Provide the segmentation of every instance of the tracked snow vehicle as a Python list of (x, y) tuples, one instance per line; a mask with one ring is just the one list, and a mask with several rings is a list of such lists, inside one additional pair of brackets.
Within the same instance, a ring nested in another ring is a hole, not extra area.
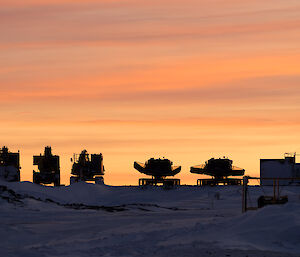
[(71, 160), (73, 163), (71, 174), (74, 175), (70, 177), (70, 184), (72, 184), (81, 181), (95, 181), (96, 184), (104, 184), (103, 176), (105, 171), (103, 163), (103, 156), (100, 152), (100, 154), (91, 154), (91, 158), (89, 158), (89, 153), (85, 150), (84, 150), (78, 155), (79, 154), (74, 154), (74, 156)]
[(139, 162), (134, 162), (134, 168), (140, 172), (145, 174), (148, 175), (152, 176), (152, 178), (143, 178), (139, 179), (139, 185), (141, 186), (154, 185), (162, 184), (164, 186), (168, 186), (166, 187), (180, 185), (180, 179), (168, 179), (165, 177), (169, 176), (173, 176), (177, 174), (181, 171), (181, 166), (173, 166), (173, 164), (170, 160), (166, 159), (156, 159), (152, 158), (147, 161), (148, 162), (143, 163)]
[(33, 183), (40, 184), (54, 184), (54, 186), (59, 186), (60, 184), (60, 165), (59, 156), (55, 155), (52, 155), (52, 151), (50, 146), (46, 146), (44, 151), (44, 155), (41, 155), (33, 156), (33, 165), (37, 165), (38, 167), (39, 172), (35, 171), (33, 171)]
[(232, 164), (232, 160), (229, 159), (224, 157), (225, 158), (220, 158), (218, 159), (212, 158), (207, 161), (203, 164), (191, 167), (190, 171), (191, 173), (202, 174), (212, 176), (212, 178), (210, 179), (198, 179), (197, 181), (197, 185), (209, 185), (211, 186), (223, 184), (224, 185), (241, 185), (242, 183), (242, 179), (240, 178), (227, 178), (230, 176), (243, 176), (245, 172), (245, 170), (234, 166)]
[(20, 152), (16, 153), (9, 152), (8, 148), (4, 145), (0, 150), (0, 178), (10, 182), (20, 181), (20, 158), (19, 153)]

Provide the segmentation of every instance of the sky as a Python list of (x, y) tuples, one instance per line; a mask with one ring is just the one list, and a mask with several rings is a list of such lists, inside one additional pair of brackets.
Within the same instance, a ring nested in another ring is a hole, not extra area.
[(62, 183), (68, 184), (72, 164), (69, 158), (85, 149), (92, 153), (103, 153), (106, 172), (105, 183), (112, 185), (135, 185), (142, 176), (133, 167), (134, 160), (143, 162), (152, 157), (165, 157), (182, 166), (182, 172), (177, 175), (182, 184), (195, 184), (200, 176), (189, 172), (190, 166), (201, 164), (211, 157), (230, 157), (234, 165), (245, 169), (248, 175), (259, 176), (259, 158), (282, 158), (285, 152), (300, 152), (300, 0), (247, 1), (243, 0), (154, 0), (150, 1), (136, 0), (26, 0), (0, 0), (0, 145), (7, 145), (11, 151), (21, 150), (21, 179), (32, 181), (32, 156), (43, 152), (44, 146), (51, 145), (54, 154), (60, 155)]

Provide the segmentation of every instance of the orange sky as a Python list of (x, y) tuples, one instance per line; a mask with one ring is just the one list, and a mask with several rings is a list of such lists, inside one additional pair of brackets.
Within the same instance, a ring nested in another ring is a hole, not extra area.
[(48, 0), (38, 1), (0, 0), (0, 144), (7, 145), (12, 151), (21, 150), (22, 180), (32, 180), (32, 155), (41, 153), (45, 145), (51, 145), (54, 153), (61, 156), (62, 182), (67, 184), (71, 167), (70, 157), (85, 148), (90, 152), (103, 152), (106, 171), (105, 182), (112, 185), (135, 184), (141, 175), (133, 169), (133, 161), (144, 161), (151, 157), (168, 157), (177, 165), (182, 165), (182, 171), (177, 177), (182, 178), (182, 183), (195, 184), (198, 176), (189, 172), (189, 166), (202, 163), (211, 157), (221, 157), (225, 155), (233, 159), (234, 165), (245, 168), (249, 175), (259, 175), (259, 158), (281, 158), (284, 152), (300, 151), (300, 4), (298, 0), (247, 1), (241, 0), (160, 0), (148, 1), (126, 0), (52, 1)]

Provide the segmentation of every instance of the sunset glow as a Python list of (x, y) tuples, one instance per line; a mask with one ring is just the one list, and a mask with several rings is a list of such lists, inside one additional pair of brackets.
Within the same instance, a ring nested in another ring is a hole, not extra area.
[(143, 1), (131, 0), (45, 1), (31, 0), (22, 2), (15, 0), (0, 0), (0, 116), (0, 144), (8, 146), (11, 151), (21, 150), (21, 180), (32, 180), (32, 156), (43, 152), (44, 145), (52, 145), (53, 153), (61, 156), (61, 175), (63, 184), (69, 184), (72, 155), (86, 149), (91, 153), (103, 153), (106, 172), (105, 183), (111, 185), (136, 184), (141, 175), (133, 167), (134, 160), (143, 162), (152, 157), (165, 157), (171, 159), (175, 165), (182, 165), (182, 172), (177, 175), (182, 184), (195, 184), (198, 176), (189, 172), (190, 166), (199, 164), (212, 157), (229, 157), (235, 166), (244, 168), (248, 175), (259, 176), (259, 158), (281, 158), (285, 152), (300, 152), (300, 2), (295, 0), (252, 1), (238, 0), (165, 0)]

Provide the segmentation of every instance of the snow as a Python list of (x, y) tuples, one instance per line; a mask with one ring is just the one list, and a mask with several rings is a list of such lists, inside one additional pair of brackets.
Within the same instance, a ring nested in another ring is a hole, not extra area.
[[(283, 256), (300, 256), (300, 187), (285, 187), (282, 192), (289, 196), (289, 204), (265, 207), (255, 211), (248, 211), (245, 215), (241, 213), (241, 186), (210, 187), (182, 186), (172, 190), (165, 190), (161, 188), (150, 188), (144, 189), (126, 186), (120, 187), (90, 184), (82, 182), (65, 187), (49, 187), (37, 185), (27, 182), (8, 182), (0, 181), (0, 242), (1, 256), (73, 256), (205, 256), (229, 256), (233, 257), (242, 256), (264, 257)], [(263, 193), (259, 187), (251, 187), (249, 191), (254, 200)]]

